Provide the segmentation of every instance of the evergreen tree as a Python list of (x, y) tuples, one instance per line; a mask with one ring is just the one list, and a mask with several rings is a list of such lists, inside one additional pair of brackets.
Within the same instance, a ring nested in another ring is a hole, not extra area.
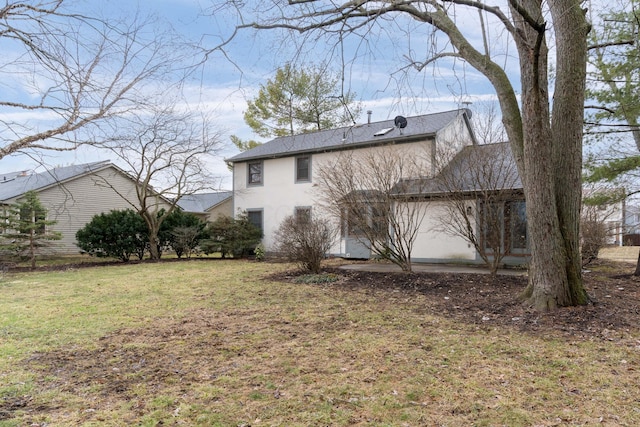
[(36, 257), (46, 248), (51, 246), (51, 241), (58, 240), (63, 236), (59, 233), (48, 228), (58, 222), (46, 219), (47, 212), (34, 191), (28, 191), (19, 201), (8, 209), (2, 218), (4, 225), (4, 233), (0, 242), (0, 248), (3, 252), (29, 260), (32, 269), (36, 267)]
[[(355, 93), (349, 92), (340, 96), (339, 77), (322, 66), (314, 66), (296, 69), (289, 63), (277, 70), (273, 79), (269, 79), (266, 84), (261, 86), (257, 96), (248, 103), (248, 107), (244, 114), (244, 120), (257, 135), (266, 138), (298, 134), (343, 126), (353, 123), (355, 118), (359, 115), (361, 108), (355, 101)], [(240, 151), (245, 151), (260, 145), (256, 140), (243, 141), (235, 135), (230, 138)]]

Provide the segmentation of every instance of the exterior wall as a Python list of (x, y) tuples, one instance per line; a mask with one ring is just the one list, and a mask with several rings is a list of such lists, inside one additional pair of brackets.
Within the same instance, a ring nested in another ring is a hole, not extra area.
[[(294, 214), (295, 207), (312, 207), (312, 215), (323, 215), (322, 209), (319, 203), (320, 195), (314, 182), (317, 178), (317, 173), (319, 166), (336, 159), (340, 155), (353, 155), (356, 160), (358, 156), (377, 151), (388, 155), (409, 156), (413, 159), (420, 158), (424, 163), (424, 169), (425, 173), (432, 170), (431, 159), (431, 150), (432, 144), (429, 140), (420, 142), (374, 147), (370, 147), (365, 149), (313, 154), (311, 160), (311, 181), (296, 183), (295, 178), (295, 156), (272, 159), (263, 160), (263, 185), (247, 186), (248, 176), (247, 163), (235, 163), (233, 172), (234, 182), (234, 214), (249, 210), (261, 210), (263, 214), (263, 227), (264, 235), (263, 242), (267, 250), (273, 250), (274, 243), (273, 234), (286, 216)], [(344, 243), (339, 237), (330, 252), (335, 255), (344, 255), (345, 251)], [(339, 220), (334, 218), (336, 228), (339, 227)]]
[[(447, 202), (437, 201), (423, 202), (426, 214), (419, 230), (417, 239), (412, 254), (412, 260), (416, 262), (457, 261), (457, 260), (472, 261), (476, 260), (476, 252), (474, 247), (461, 237), (451, 235), (439, 230), (443, 230), (443, 225), (440, 219), (443, 215), (447, 215), (447, 210), (442, 206)], [(475, 206), (471, 202), (469, 206)]]
[(207, 213), (205, 220), (212, 222), (222, 216), (229, 216), (229, 217), (233, 216), (233, 199), (232, 197), (210, 209)]
[(273, 250), (273, 234), (285, 217), (294, 214), (295, 207), (312, 207), (312, 214), (316, 216), (315, 202), (313, 182), (313, 170), (316, 162), (321, 155), (313, 155), (312, 160), (312, 182), (295, 183), (295, 157), (290, 157), (265, 160), (263, 164), (263, 184), (258, 186), (247, 186), (247, 163), (234, 163), (234, 193), (233, 202), (235, 215), (244, 211), (257, 210), (262, 211), (263, 218), (263, 229), (264, 235), (263, 242), (267, 251)]
[(115, 187), (125, 196), (131, 200), (136, 200), (134, 182), (114, 168), (108, 168), (91, 175), (85, 175), (61, 184), (43, 190), (38, 193), (41, 202), (48, 211), (46, 219), (58, 221), (51, 229), (62, 233), (62, 239), (54, 243), (55, 253), (74, 254), (79, 252), (75, 237), (76, 232), (90, 221), (94, 215), (113, 210), (132, 208), (127, 202), (112, 189), (106, 186), (103, 180), (105, 180)]
[(437, 145), (434, 155), (434, 161), (435, 167), (433, 173), (437, 173), (452, 160), (454, 156), (466, 146), (472, 145), (474, 141), (465, 120), (463, 116), (458, 116), (458, 118), (450, 123), (439, 131), (436, 138)]
[(607, 205), (598, 210), (598, 215), (603, 221), (607, 230), (607, 244), (622, 246), (623, 244), (623, 236), (625, 233), (624, 225), (625, 215), (625, 200), (617, 203)]

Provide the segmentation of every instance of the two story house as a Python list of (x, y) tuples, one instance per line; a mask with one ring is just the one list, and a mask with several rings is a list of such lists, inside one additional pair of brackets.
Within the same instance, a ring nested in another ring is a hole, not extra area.
[[(422, 163), (420, 176), (406, 176), (401, 179), (429, 179), (435, 177), (445, 165), (466, 147), (477, 146), (470, 122), (471, 114), (466, 108), (445, 112), (374, 122), (298, 135), (279, 137), (255, 148), (241, 153), (226, 160), (233, 165), (233, 200), (235, 213), (246, 212), (250, 220), (264, 231), (263, 243), (268, 251), (274, 248), (274, 234), (285, 217), (298, 214), (313, 215), (324, 215), (321, 204), (322, 196), (318, 187), (318, 170), (334, 162), (338, 156), (351, 155), (356, 158), (360, 154), (377, 150), (385, 150), (386, 155), (404, 156), (414, 154)], [(457, 259), (477, 261), (477, 255), (471, 245), (461, 237), (435, 230), (433, 218), (427, 218), (420, 230), (419, 237), (412, 259), (428, 261), (443, 261)], [(332, 218), (342, 230), (341, 237), (331, 249), (331, 255), (352, 258), (369, 258), (367, 249), (350, 238), (339, 218)], [(432, 198), (433, 194), (426, 194), (424, 200)], [(446, 153), (444, 163), (442, 153)]]

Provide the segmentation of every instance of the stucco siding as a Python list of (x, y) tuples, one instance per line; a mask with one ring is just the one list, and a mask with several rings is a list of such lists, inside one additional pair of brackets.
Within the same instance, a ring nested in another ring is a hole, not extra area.
[(425, 216), (420, 228), (418, 234), (412, 255), (413, 259), (426, 261), (439, 260), (474, 260), (476, 256), (475, 248), (471, 245), (463, 238), (444, 231), (447, 227), (445, 219), (449, 213), (444, 207), (444, 202), (432, 201), (434, 202), (425, 202)]
[(469, 129), (466, 125), (464, 116), (460, 116), (437, 132), (436, 140), (437, 144), (436, 153), (434, 153), (434, 161), (436, 165), (434, 173), (437, 173), (453, 159), (457, 153), (461, 151), (466, 146), (473, 144), (473, 137)]
[[(251, 210), (262, 210), (263, 216), (264, 237), (263, 242), (268, 251), (273, 249), (273, 234), (285, 217), (293, 214), (296, 206), (314, 206), (313, 188), (313, 176), (311, 182), (295, 183), (295, 157), (290, 157), (266, 160), (263, 164), (263, 184), (258, 186), (247, 186), (247, 174), (246, 163), (234, 163), (234, 214)], [(315, 162), (316, 156), (313, 156), (312, 162)]]
[[(263, 181), (261, 185), (247, 186), (247, 163), (235, 163), (233, 172), (234, 180), (234, 214), (244, 211), (253, 210), (262, 210), (263, 214), (264, 237), (263, 242), (267, 250), (272, 250), (274, 243), (273, 235), (285, 217), (294, 213), (296, 207), (311, 207), (313, 216), (323, 215), (323, 210), (320, 204), (320, 194), (316, 183), (319, 169), (341, 155), (352, 155), (356, 158), (367, 153), (376, 152), (399, 156), (410, 157), (414, 160), (418, 159), (424, 162), (424, 172), (429, 171), (431, 167), (430, 143), (422, 142), (368, 148), (364, 150), (350, 150), (312, 154), (311, 171), (312, 178), (310, 182), (295, 182), (295, 156), (263, 160)], [(338, 238), (331, 251), (334, 255), (344, 253)], [(339, 222), (334, 218), (334, 223), (339, 227)]]

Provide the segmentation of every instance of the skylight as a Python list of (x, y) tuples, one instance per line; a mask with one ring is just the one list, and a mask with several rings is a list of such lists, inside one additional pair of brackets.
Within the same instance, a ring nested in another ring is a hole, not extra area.
[(390, 132), (395, 128), (393, 127), (389, 127), (391, 128), (385, 128), (380, 130), (375, 133), (374, 132), (374, 136), (380, 136), (385, 135)]

